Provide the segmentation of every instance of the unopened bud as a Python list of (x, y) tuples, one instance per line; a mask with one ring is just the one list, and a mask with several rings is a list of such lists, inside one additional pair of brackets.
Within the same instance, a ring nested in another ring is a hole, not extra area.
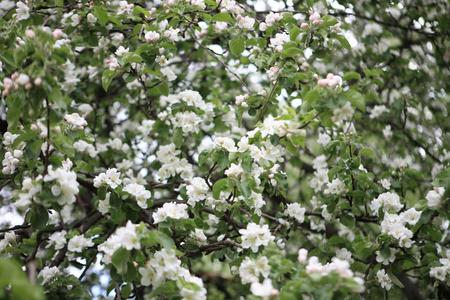
[(42, 82), (42, 78), (40, 77), (38, 77), (34, 79), (34, 83), (36, 86), (40, 86)]

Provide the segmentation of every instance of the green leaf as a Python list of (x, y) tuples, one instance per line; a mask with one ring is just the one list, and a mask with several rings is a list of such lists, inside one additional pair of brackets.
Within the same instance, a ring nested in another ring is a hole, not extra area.
[(173, 136), (173, 142), (177, 148), (181, 148), (183, 141), (183, 132), (181, 128), (176, 128), (176, 129)]
[(389, 276), (389, 277), (395, 285), (396, 285), (403, 290), (404, 286), (398, 279), (391, 270), (387, 270), (387, 272)]
[(126, 299), (129, 298), (132, 292), (132, 288), (130, 284), (125, 284), (127, 285), (123, 285), (121, 289), (121, 296)]
[(246, 151), (242, 156), (242, 161), (241, 165), (244, 170), (248, 172), (251, 172), (252, 168), (252, 159), (251, 155), (249, 151)]
[(368, 148), (361, 148), (363, 149), (359, 150), (358, 155), (360, 156), (364, 155), (369, 157), (373, 159), (375, 158), (375, 156), (374, 151)]
[[(142, 14), (146, 16), (146, 17), (150, 17), (150, 15), (149, 11), (146, 10), (142, 7), (138, 5), (136, 5), (133, 10), (133, 15), (137, 15)], [(127, 298), (129, 297), (124, 297)]]
[(246, 198), (249, 198), (251, 195), (251, 189), (248, 181), (246, 180), (244, 181), (239, 181), (237, 182), (237, 186), (242, 195)]
[(222, 178), (215, 183), (213, 187), (213, 196), (215, 199), (219, 199), (221, 191), (223, 191), (227, 189), (230, 182), (230, 179), (228, 178)]
[(340, 35), (333, 35), (334, 39), (335, 37), (345, 49), (350, 50), (351, 48), (351, 46), (348, 41), (345, 37), (346, 36)]
[(229, 167), (230, 164), (229, 159), (229, 153), (225, 150), (219, 150), (218, 153), (217, 163), (221, 170), (223, 170)]
[(350, 90), (347, 92), (343, 94), (345, 95), (347, 100), (354, 106), (363, 112), (365, 112), (365, 107), (366, 109), (364, 97), (363, 98), (362, 94), (355, 90)]
[(169, 249), (173, 249), (175, 248), (175, 244), (172, 238), (162, 232), (158, 230), (153, 230), (150, 235), (152, 239), (165, 248), (169, 250)]
[(128, 268), (128, 263), (130, 256), (130, 252), (125, 249), (126, 248), (121, 247), (115, 251), (111, 259), (111, 261), (113, 265), (116, 269), (118, 274), (123, 275), (127, 274)]
[(41, 151), (41, 147), (43, 143), (43, 140), (35, 140), (35, 141), (26, 145), (26, 149), (25, 153), (27, 158), (32, 161), (36, 161)]
[(101, 25), (104, 26), (108, 20), (108, 16), (106, 11), (104, 7), (102, 6), (95, 6), (94, 9), (94, 16), (98, 18)]
[(122, 205), (122, 200), (120, 196), (115, 192), (111, 192), (110, 197), (110, 204), (111, 208), (120, 209)]
[(350, 228), (353, 228), (355, 225), (355, 217), (347, 214), (345, 213), (343, 213), (340, 218), (340, 222), (344, 225)]
[(290, 49), (283, 50), (282, 55), (283, 59), (284, 58), (295, 55), (300, 54), (304, 53), (302, 52), (304, 51), (298, 48), (288, 48)]
[(123, 60), (125, 64), (126, 64), (130, 62), (141, 63), (142, 61), (142, 59), (140, 55), (136, 53), (132, 52), (128, 52), (123, 55)]
[(116, 71), (106, 70), (105, 70), (102, 75), (102, 87), (103, 87), (106, 92), (112, 81), (118, 74)]
[(319, 99), (320, 95), (319, 91), (315, 89), (312, 89), (307, 92), (303, 98), (306, 101), (313, 102)]
[(278, 120), (292, 120), (296, 114), (296, 112), (293, 108), (289, 107), (287, 107), (287, 109), (289, 112), (289, 114), (286, 114), (279, 117), (274, 120), (280, 121)]
[(234, 55), (239, 56), (245, 49), (245, 39), (243, 36), (239, 35), (237, 35), (230, 40), (229, 45), (231, 51)]
[(93, 144), (95, 142), (95, 138), (93, 134), (89, 132), (87, 132), (83, 130), (79, 130), (78, 132), (78, 136), (83, 140), (91, 144)]
[(336, 236), (331, 237), (329, 241), (329, 244), (345, 244), (345, 239), (339, 236), (335, 235)]
[[(43, 288), (30, 283), (25, 272), (22, 270), (22, 266), (15, 259), (9, 258), (0, 258), (0, 298), (3, 299), (34, 300), (42, 300), (46, 299)], [(4, 294), (7, 289), (11, 293)]]
[(212, 17), (211, 22), (225, 22), (232, 23), (233, 21), (232, 17), (227, 13), (219, 13)]
[(334, 17), (330, 15), (326, 15), (321, 18), (323, 21), (323, 26), (331, 26), (336, 25), (339, 21)]
[(106, 198), (106, 194), (107, 188), (104, 184), (103, 186), (100, 186), (97, 191), (97, 196), (99, 200), (104, 200)]
[(304, 149), (306, 141), (306, 140), (304, 136), (293, 136), (291, 139), (292, 143), (298, 145), (302, 146)]
[(346, 72), (342, 78), (344, 80), (359, 80), (361, 79), (361, 75), (358, 73), (354, 71), (348, 71), (350, 72)]
[(381, 249), (380, 252), (382, 256), (386, 259), (390, 258), (391, 256), (391, 251), (389, 245), (389, 243), (385, 243)]
[(290, 31), (289, 33), (290, 41), (295, 41), (299, 34), (300, 34), (301, 30), (297, 27), (293, 27)]
[(41, 229), (45, 228), (46, 225), (49, 218), (49, 215), (47, 209), (41, 205), (33, 207), (30, 211), (31, 217), (31, 224), (33, 228), (42, 230)]
[(213, 151), (204, 150), (199, 154), (198, 161), (199, 166), (202, 166), (211, 155), (212, 155)]

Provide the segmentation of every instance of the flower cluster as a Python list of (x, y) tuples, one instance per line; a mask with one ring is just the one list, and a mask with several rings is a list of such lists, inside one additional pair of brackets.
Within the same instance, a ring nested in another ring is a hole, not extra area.
[(111, 259), (115, 251), (122, 247), (129, 251), (133, 249), (140, 249), (141, 246), (137, 232), (136, 224), (131, 223), (131, 221), (128, 221), (125, 227), (121, 227), (117, 229), (115, 233), (108, 238), (105, 242), (97, 246), (99, 252), (103, 252), (104, 254), (102, 261), (107, 264), (111, 264)]
[(188, 218), (187, 205), (183, 203), (179, 203), (171, 202), (170, 203), (166, 203), (160, 208), (155, 212), (154, 212), (152, 216), (155, 224), (166, 221), (168, 219), (166, 218), (177, 219), (186, 219)]
[(404, 225), (408, 224), (413, 227), (420, 219), (422, 213), (421, 211), (417, 211), (413, 208), (412, 208), (404, 212), (399, 215), (392, 213), (386, 213), (382, 222), (381, 223), (381, 227), (382, 233), (386, 233), (398, 240), (400, 247), (410, 248), (413, 242), (412, 238), (414, 233)]
[(116, 168), (109, 168), (105, 173), (101, 173), (97, 176), (95, 177), (93, 182), (94, 186), (98, 188), (99, 187), (104, 185), (108, 185), (111, 189), (115, 189), (123, 182), (120, 178), (120, 172), (118, 172)]
[(430, 277), (433, 277), (441, 281), (445, 281), (447, 275), (450, 275), (450, 254), (448, 251), (447, 253), (447, 257), (446, 257), (439, 259), (441, 266), (431, 268), (430, 271)]
[(337, 257), (333, 257), (332, 262), (324, 265), (319, 261), (318, 257), (314, 256), (307, 258), (308, 253), (306, 249), (300, 249), (298, 255), (299, 263), (306, 264), (305, 268), (306, 274), (311, 275), (309, 274), (317, 273), (323, 276), (327, 276), (331, 272), (337, 272), (342, 279), (352, 279), (358, 285), (355, 289), (356, 292), (360, 292), (364, 291), (364, 281), (362, 278), (355, 276), (354, 272), (350, 268), (350, 264), (348, 260), (348, 256), (344, 251), (345, 260), (340, 259)]
[(72, 164), (69, 160), (70, 164), (65, 167), (64, 166), (55, 170), (54, 171), (50, 165), (48, 168), (47, 174), (44, 176), (43, 181), (52, 183), (51, 190), (53, 196), (58, 197), (57, 203), (62, 206), (69, 204), (73, 204), (76, 200), (76, 196), (79, 191), (79, 184), (77, 180), (77, 176), (75, 172), (69, 170)]
[(136, 198), (136, 200), (138, 204), (142, 209), (146, 209), (148, 207), (147, 202), (151, 195), (150, 191), (146, 190), (144, 186), (140, 184), (136, 183), (132, 183), (127, 185), (123, 188), (123, 191), (127, 192)]
[(268, 278), (271, 269), (268, 258), (264, 256), (262, 256), (256, 260), (253, 260), (247, 257), (241, 262), (239, 269), (239, 275), (243, 284), (251, 283), (255, 282), (259, 282), (259, 277)]
[[(189, 270), (181, 266), (181, 261), (177, 258), (173, 249), (169, 250), (163, 249), (159, 251), (156, 251), (150, 260), (146, 262), (145, 267), (140, 267), (138, 270), (141, 277), (141, 284), (144, 286), (149, 286), (158, 287), (168, 280), (172, 280), (176, 281), (180, 289), (180, 293), (184, 298), (182, 299), (206, 299), (206, 290), (201, 279), (190, 274)], [(194, 287), (190, 285), (184, 285), (180, 280), (181, 279), (186, 282), (193, 283)]]
[(369, 207), (371, 208), (373, 215), (378, 216), (379, 210), (382, 206), (383, 208), (383, 212), (387, 212), (391, 210), (392, 211), (397, 212), (405, 206), (401, 204), (400, 199), (398, 195), (392, 192), (387, 192), (381, 194), (370, 203)]
[(305, 214), (306, 209), (299, 204), (297, 203), (289, 203), (291, 204), (287, 204), (287, 208), (285, 209), (284, 214), (289, 216), (290, 217), (295, 218), (297, 222), (302, 223), (304, 222)]
[(275, 240), (275, 237), (271, 235), (268, 225), (261, 226), (254, 223), (249, 223), (246, 229), (240, 229), (239, 232), (242, 236), (242, 247), (245, 249), (251, 248), (254, 253), (258, 252), (259, 246), (267, 246), (270, 242)]
[(156, 153), (157, 158), (162, 164), (161, 168), (158, 170), (157, 174), (162, 182), (163, 181), (178, 174), (184, 179), (190, 179), (193, 175), (193, 169), (192, 165), (188, 162), (186, 158), (181, 159), (176, 156), (182, 152), (176, 148), (175, 144), (171, 143), (171, 144), (161, 146)]

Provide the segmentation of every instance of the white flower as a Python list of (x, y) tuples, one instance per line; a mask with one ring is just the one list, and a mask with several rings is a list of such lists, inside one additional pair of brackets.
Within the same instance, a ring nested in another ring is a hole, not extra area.
[(379, 25), (375, 23), (371, 23), (366, 25), (362, 34), (362, 37), (365, 37), (374, 35), (378, 35), (382, 33), (383, 31), (382, 27)]
[(372, 119), (378, 117), (385, 112), (389, 112), (389, 108), (388, 110), (384, 105), (378, 105), (374, 106), (369, 117)]
[(319, 133), (319, 137), (317, 141), (320, 144), (324, 147), (331, 141), (331, 137), (328, 134), (324, 133)]
[(378, 271), (376, 275), (376, 279), (381, 285), (381, 287), (387, 289), (385, 290), (390, 290), (392, 286), (391, 280), (389, 276), (386, 273), (384, 269), (382, 269)]
[(404, 222), (408, 223), (409, 225), (414, 226), (420, 219), (422, 212), (423, 211), (418, 211), (414, 208), (413, 208), (401, 213), (400, 216)]
[(56, 266), (51, 268), (47, 266), (45, 268), (41, 270), (38, 276), (38, 277), (42, 277), (43, 279), (42, 285), (52, 281), (55, 277), (59, 275), (60, 273), (59, 269)]
[(81, 18), (78, 14), (75, 14), (71, 16), (71, 22), (72, 20), (71, 26), (75, 27), (79, 25), (80, 21), (80, 17)]
[(301, 264), (305, 264), (307, 261), (308, 254), (308, 250), (304, 248), (300, 248), (302, 249), (299, 249), (298, 254), (298, 260)]
[(245, 249), (251, 248), (254, 253), (258, 252), (259, 246), (268, 246), (269, 242), (274, 240), (276, 238), (271, 235), (268, 225), (260, 226), (254, 223), (250, 223), (247, 225), (247, 229), (240, 229), (239, 232), (242, 236), (242, 247)]
[(267, 257), (263, 256), (256, 261), (251, 260), (249, 257), (245, 257), (241, 264), (239, 268), (239, 275), (243, 284), (249, 283), (258, 282), (260, 274), (266, 279), (269, 275), (271, 267), (269, 265)]
[(158, 41), (160, 37), (159, 33), (158, 33), (154, 31), (148, 31), (147, 33), (146, 31), (145, 38), (146, 42), (153, 42)]
[(23, 2), (19, 1), (16, 5), (17, 9), (16, 10), (18, 20), (24, 20), (29, 18), (30, 16), (29, 11), (29, 7), (25, 4)]
[(121, 242), (121, 246), (125, 248), (125, 249), (129, 251), (133, 249), (135, 249), (139, 250), (141, 246), (138, 238), (136, 232), (136, 225), (128, 221), (125, 227), (121, 227), (117, 229), (115, 234), (119, 239)]
[(324, 190), (324, 193), (327, 194), (341, 195), (347, 193), (348, 191), (348, 190), (344, 182), (339, 179), (334, 179), (332, 182), (327, 184), (327, 189)]
[(431, 207), (437, 208), (437, 209), (441, 207), (441, 199), (444, 194), (445, 190), (443, 187), (436, 187), (435, 189), (428, 192), (425, 198), (426, 198), (427, 202), (427, 205)]
[(318, 156), (314, 159), (312, 163), (312, 167), (317, 170), (323, 169), (327, 168), (326, 156), (322, 154), (323, 155)]
[(334, 112), (335, 120), (336, 122), (341, 121), (349, 120), (353, 117), (354, 111), (355, 110), (351, 107), (351, 103), (349, 102), (347, 102), (342, 108), (338, 108), (334, 109), (333, 114)]
[(355, 261), (350, 257), (352, 257), (352, 253), (345, 248), (341, 248), (336, 250), (336, 257), (341, 260), (344, 260), (349, 262), (349, 264), (351, 264)]
[(376, 257), (376, 261), (385, 265), (388, 265), (394, 262), (396, 258), (395, 253), (396, 255), (397, 250), (393, 248), (390, 248), (390, 257), (388, 258), (384, 258), (381, 253), (380, 251), (376, 251), (377, 256)]
[(388, 181), (390, 180), (384, 179), (383, 180), (382, 178), (381, 183), (384, 189), (385, 188), (387, 190), (389, 190), (391, 185), (392, 184)]
[(253, 29), (254, 23), (255, 23), (255, 19), (251, 17), (245, 16), (247, 17), (243, 17), (240, 15), (238, 15), (236, 19), (237, 19), (238, 23), (237, 22), (238, 27), (242, 28), (243, 29), (249, 30)]
[(430, 269), (430, 277), (433, 277), (441, 281), (444, 281), (448, 272), (447, 268), (445, 266), (441, 266), (439, 267), (435, 267)]
[(400, 199), (398, 195), (394, 193), (390, 192), (386, 192), (386, 193), (381, 194), (371, 202), (369, 206), (371, 209), (374, 215), (378, 216), (378, 211), (380, 207), (383, 207), (383, 211), (386, 212), (390, 210), (397, 212), (401, 209), (404, 205), (400, 203)]
[(186, 219), (189, 217), (187, 211), (187, 205), (185, 204), (180, 204), (172, 202), (170, 203), (166, 203), (160, 208), (155, 212), (152, 215), (155, 224), (166, 221), (166, 220), (169, 216), (172, 219)]
[(56, 232), (52, 234), (49, 238), (49, 244), (45, 247), (47, 248), (51, 247), (55, 249), (56, 250), (58, 250), (63, 249), (66, 243), (66, 239), (64, 236), (68, 233), (64, 230), (60, 231), (62, 232)]
[(85, 125), (86, 127), (87, 123), (86, 120), (77, 113), (73, 113), (71, 114), (66, 114), (64, 117), (64, 118), (70, 126), (71, 130), (72, 128), (75, 129), (75, 128), (82, 129)]
[(306, 209), (305, 208), (300, 206), (300, 204), (296, 203), (289, 203), (291, 204), (287, 204), (287, 208), (285, 209), (284, 214), (294, 218), (300, 223), (303, 223), (304, 221), (305, 213)]
[(85, 238), (84, 235), (77, 235), (70, 239), (68, 245), (68, 250), (72, 252), (75, 252), (82, 253), (85, 248), (94, 246), (94, 243), (92, 242), (92, 238)]
[(119, 178), (121, 173), (116, 171), (118, 170), (114, 168), (111, 169), (108, 169), (105, 174), (106, 176), (106, 183), (113, 189), (117, 188), (122, 182), (123, 181)]
[(126, 48), (126, 49), (122, 46), (118, 46), (120, 47), (116, 50), (115, 54), (118, 56), (123, 56), (124, 54), (129, 52), (129, 48)]
[(262, 284), (258, 282), (256, 282), (252, 283), (250, 289), (253, 295), (262, 297), (266, 299), (272, 295), (276, 295), (278, 292), (277, 290), (273, 288), (272, 281), (271, 279), (267, 278), (266, 278)]
[(92, 13), (88, 13), (87, 18), (88, 23), (92, 26), (95, 25), (95, 24), (97, 20), (97, 19)]
[(127, 15), (131, 14), (134, 7), (134, 5), (132, 4), (128, 4), (128, 2), (126, 1), (120, 1), (118, 10), (117, 15), (125, 14)]

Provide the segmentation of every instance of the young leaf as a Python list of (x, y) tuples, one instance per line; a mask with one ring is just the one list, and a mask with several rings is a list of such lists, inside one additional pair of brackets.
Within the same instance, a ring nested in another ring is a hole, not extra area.
[(239, 56), (245, 49), (245, 39), (243, 36), (237, 35), (230, 40), (229, 45), (231, 51), (234, 55)]

